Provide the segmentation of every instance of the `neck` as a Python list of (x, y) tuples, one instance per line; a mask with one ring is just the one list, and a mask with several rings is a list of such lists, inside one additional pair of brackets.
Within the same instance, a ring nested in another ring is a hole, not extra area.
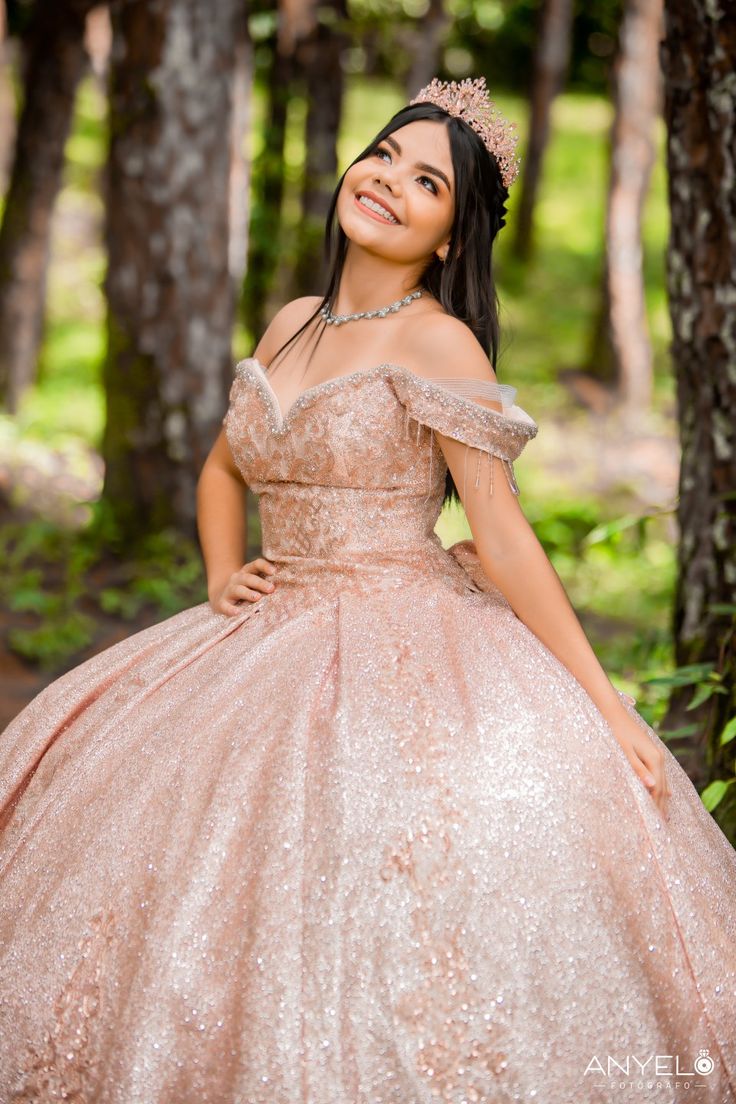
[(379, 309), (403, 298), (418, 288), (421, 266), (393, 263), (385, 258), (368, 253), (350, 241), (332, 311), (336, 314), (350, 314)]

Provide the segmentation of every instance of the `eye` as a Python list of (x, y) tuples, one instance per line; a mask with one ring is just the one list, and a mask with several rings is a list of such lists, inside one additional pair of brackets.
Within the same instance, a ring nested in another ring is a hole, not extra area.
[[(424, 175), (417, 178), (418, 181), (428, 181), (431, 185), (433, 194), (438, 195), (438, 189), (434, 181), (429, 177)], [(385, 153), (390, 159), (390, 151), (384, 147), (378, 146), (374, 152), (375, 157)]]

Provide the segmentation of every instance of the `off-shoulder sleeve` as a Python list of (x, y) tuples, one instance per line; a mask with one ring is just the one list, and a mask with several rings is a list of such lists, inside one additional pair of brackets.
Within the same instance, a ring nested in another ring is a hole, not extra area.
[[(407, 371), (395, 374), (393, 381), (396, 394), (405, 409), (405, 428), (411, 420), (467, 445), (469, 450), (477, 450), (475, 485), (478, 487), (481, 461), (486, 458), (490, 466), (489, 492), (493, 490), (493, 460), (497, 457), (501, 462), (511, 489), (518, 496), (519, 488), (514, 475), (513, 464), (525, 446), (538, 432), (538, 425), (521, 407), (515, 404), (516, 388), (507, 384), (462, 377), (423, 378)], [(479, 403), (475, 399), (490, 399), (501, 403), (502, 411), (496, 411)], [(464, 479), (466, 483), (468, 458), (466, 453)]]

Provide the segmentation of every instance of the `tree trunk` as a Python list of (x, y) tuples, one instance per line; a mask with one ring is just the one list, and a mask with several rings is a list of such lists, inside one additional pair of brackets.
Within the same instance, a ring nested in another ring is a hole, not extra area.
[(253, 45), (250, 39), (247, 18), (242, 18), (240, 36), (235, 45), (235, 59), (233, 86), (233, 111), (231, 127), (230, 224), (229, 267), (233, 285), (233, 295), (238, 298), (247, 267), (248, 230), (250, 215), (250, 182), (251, 166), (249, 151), (244, 146), (250, 131), (252, 103), (253, 73)]
[[(307, 109), (305, 141), (305, 158), (301, 198), (301, 210), (296, 240), (296, 255), (289, 292), (290, 298), (321, 293), (327, 277), (323, 245), (326, 219), (337, 171), (337, 145), (344, 93), (344, 80), (341, 57), (348, 38), (344, 30), (347, 20), (346, 0), (330, 0), (329, 5), (321, 5), (308, 32), (297, 47), (297, 67), (303, 76)], [(327, 8), (331, 14), (325, 18)]]
[(15, 43), (10, 41), (8, 37), (7, 14), (5, 0), (0, 0), (0, 193), (6, 191), (12, 153), (15, 143), (15, 118), (16, 114), (12, 75), (13, 56)]
[[(245, 149), (245, 142), (250, 133), (254, 67), (253, 46), (249, 33), (247, 18), (241, 18), (239, 28), (240, 34), (235, 46), (235, 62), (233, 92), (233, 115), (231, 129), (231, 144), (229, 266), (232, 287), (233, 303), (237, 302), (244, 281), (247, 263), (250, 211), (250, 180), (251, 170), (250, 151)], [(245, 563), (256, 556), (251, 554), (253, 546), (260, 548), (260, 523), (258, 511), (253, 509), (249, 491), (244, 488), (243, 503), (245, 518)]]
[(665, 82), (665, 114), (668, 131), (667, 158), (671, 225), (667, 257), (667, 280), (673, 331), (672, 354), (676, 375), (682, 456), (678, 511), (680, 535), (674, 617), (676, 664), (713, 663), (727, 693), (717, 693), (692, 711), (685, 711), (693, 693), (691, 686), (674, 690), (664, 727), (672, 730), (696, 721), (699, 735), (691, 739), (682, 760), (697, 788), (723, 774), (730, 745), (719, 747), (719, 736), (726, 719), (736, 711), (736, 663), (733, 608), (736, 601), (736, 220), (736, 92), (732, 63), (736, 54), (736, 10), (732, 5), (693, 0), (666, 0), (665, 36), (660, 53)]
[(406, 100), (407, 104), (420, 90), (428, 84), (441, 68), (441, 52), (453, 19), (446, 8), (446, 0), (429, 0), (427, 10), (417, 19), (413, 20), (408, 28), (402, 29), (401, 43), (412, 61), (405, 80)]
[(613, 73), (614, 118), (611, 130), (610, 174), (606, 216), (604, 263), (600, 303), (587, 370), (590, 375), (607, 386), (617, 402), (632, 411), (649, 407), (652, 395), (652, 356), (647, 325), (643, 270), (641, 218), (655, 157), (655, 126), (661, 107), (661, 81), (657, 52), (662, 30), (662, 0), (627, 0), (619, 36), (619, 50)]
[(521, 192), (516, 220), (516, 230), (513, 246), (514, 255), (521, 260), (528, 261), (533, 251), (533, 217), (541, 176), (543, 159), (549, 136), (552, 103), (563, 83), (570, 57), (572, 20), (572, 0), (545, 0), (540, 15), (530, 93), (530, 118), (526, 152), (523, 159), (524, 169), (521, 179)]
[(51, 218), (61, 179), (65, 144), (70, 128), (76, 90), (87, 63), (84, 42), (85, 20), (94, 0), (37, 0), (26, 38), (23, 79), (24, 101), (18, 126), (14, 158), (0, 233), (0, 399), (11, 413), (16, 411), (21, 397), (33, 381), (42, 334)]
[(268, 302), (281, 256), (281, 228), (285, 167), (284, 159), (287, 116), (294, 72), (294, 39), (286, 33), (288, 23), (284, 18), (279, 34), (272, 39), (266, 92), (267, 100), (263, 146), (252, 165), (251, 208), (247, 268), (243, 289), (240, 314), (255, 346), (266, 328)]
[(111, 7), (113, 42), (110, 70), (110, 144), (106, 180), (106, 237), (109, 265), (106, 277), (108, 346), (104, 369), (107, 415), (102, 447), (105, 469), (103, 495), (120, 530), (123, 549), (130, 549), (148, 533), (170, 525), (196, 540), (196, 482), (219, 426), (232, 373), (231, 342), (233, 291), (228, 262), (232, 88), (239, 20), (246, 17), (240, 0), (162, 0), (155, 8), (145, 0), (114, 0)]

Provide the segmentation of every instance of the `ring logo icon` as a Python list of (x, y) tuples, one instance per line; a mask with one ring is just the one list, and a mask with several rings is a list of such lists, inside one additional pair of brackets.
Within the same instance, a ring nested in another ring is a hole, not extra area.
[(709, 1075), (714, 1070), (714, 1061), (709, 1055), (708, 1049), (701, 1049), (697, 1058), (694, 1063), (694, 1070), (699, 1074), (705, 1076)]

